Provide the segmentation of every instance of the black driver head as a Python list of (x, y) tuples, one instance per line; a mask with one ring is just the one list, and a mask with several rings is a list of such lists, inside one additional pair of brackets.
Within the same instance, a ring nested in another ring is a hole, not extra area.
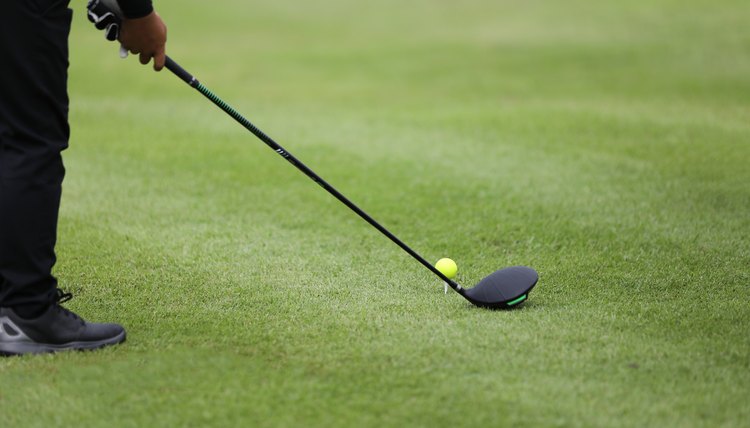
[(512, 308), (526, 300), (530, 291), (536, 284), (538, 280), (538, 275), (535, 270), (524, 266), (515, 266), (499, 270), (486, 277), (473, 288), (465, 290), (464, 297), (476, 306), (495, 309)]

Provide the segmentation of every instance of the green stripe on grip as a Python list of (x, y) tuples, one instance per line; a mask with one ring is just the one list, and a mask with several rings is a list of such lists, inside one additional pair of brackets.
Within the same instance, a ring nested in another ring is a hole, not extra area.
[(246, 119), (238, 112), (202, 84), (200, 82), (195, 88), (204, 95), (247, 128), (254, 132), (259, 131), (255, 126)]

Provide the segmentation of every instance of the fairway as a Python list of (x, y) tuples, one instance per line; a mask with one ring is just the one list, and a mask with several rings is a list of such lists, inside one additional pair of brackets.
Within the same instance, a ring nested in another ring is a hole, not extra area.
[(116, 321), (128, 328), (128, 342), (102, 351), (0, 359), (0, 427), (72, 426), (79, 427), (401, 427), (747, 427), (750, 420), (750, 46), (749, 1), (546, 1), (436, 0), (355, 2), (340, 0), (311, 2), (154, 0), (169, 29), (168, 55), (431, 263), (448, 256), (458, 263), (458, 282), (469, 288), (496, 269), (523, 264), (539, 271), (539, 281), (526, 302), (510, 312), (479, 309), (443, 286), (439, 279), (167, 70), (157, 74), (131, 57), (126, 60), (85, 20), (85, 2), (77, 0), (70, 49), (71, 144), (64, 156), (66, 167), (55, 271), (61, 286), (76, 297), (65, 305), (90, 321)]

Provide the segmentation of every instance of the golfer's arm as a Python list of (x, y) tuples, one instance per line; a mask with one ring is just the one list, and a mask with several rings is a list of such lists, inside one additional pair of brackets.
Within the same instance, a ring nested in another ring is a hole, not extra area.
[(129, 19), (135, 19), (144, 17), (150, 14), (153, 10), (152, 0), (117, 0), (118, 3), (125, 17)]

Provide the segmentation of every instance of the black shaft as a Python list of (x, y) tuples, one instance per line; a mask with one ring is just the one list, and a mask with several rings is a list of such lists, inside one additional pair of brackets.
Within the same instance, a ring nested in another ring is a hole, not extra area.
[(165, 66), (173, 73), (198, 91), (251, 132), (268, 146), (340, 201), (383, 234), (445, 282), (459, 294), (464, 295), (464, 289), (446, 276), (407, 245), (333, 187), (271, 138), (203, 85), (198, 80), (170, 58), (167, 56)]

